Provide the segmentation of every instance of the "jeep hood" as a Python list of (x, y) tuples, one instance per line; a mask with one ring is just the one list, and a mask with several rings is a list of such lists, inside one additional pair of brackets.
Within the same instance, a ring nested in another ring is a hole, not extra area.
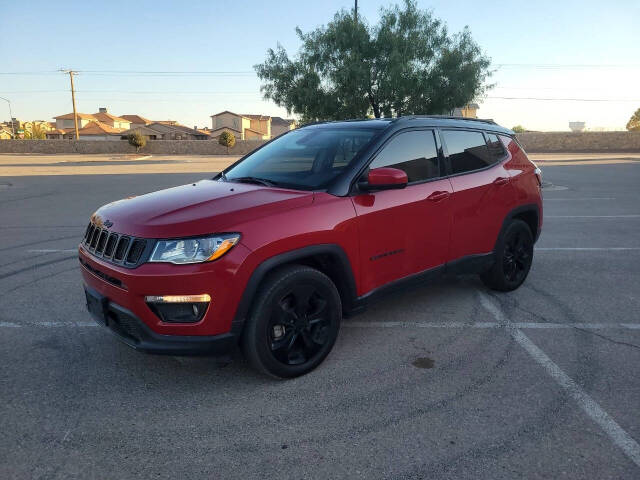
[(166, 238), (203, 235), (212, 233), (234, 231), (234, 226), (275, 213), (308, 205), (313, 202), (313, 192), (265, 187), (258, 185), (208, 180), (203, 180), (196, 183), (167, 189), (110, 203), (97, 210), (92, 218), (96, 223), (112, 222), (111, 231), (146, 238)]

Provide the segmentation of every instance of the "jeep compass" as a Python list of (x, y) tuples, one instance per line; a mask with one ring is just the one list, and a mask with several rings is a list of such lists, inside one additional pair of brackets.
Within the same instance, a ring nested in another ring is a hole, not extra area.
[(529, 160), (512, 132), (490, 121), (430, 116), (312, 124), (286, 133), (256, 149), (213, 178), (107, 204), (94, 212), (78, 250), (89, 313), (128, 345), (145, 352), (174, 354), (220, 353), (240, 345), (248, 361), (260, 371), (280, 378), (294, 377), (311, 371), (327, 357), (336, 340), (342, 318), (360, 311), (381, 294), (447, 273), (477, 273), (488, 287), (502, 291), (514, 290), (524, 282), (532, 263), (534, 245), (542, 226), (541, 178), (539, 169)]

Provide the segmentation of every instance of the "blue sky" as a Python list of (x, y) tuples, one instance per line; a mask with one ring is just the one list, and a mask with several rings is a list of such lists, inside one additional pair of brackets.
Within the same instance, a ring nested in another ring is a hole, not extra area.
[[(321, 2), (281, 0), (277, 2), (237, 1), (119, 1), (15, 2), (0, 0), (0, 29), (3, 39), (0, 57), (0, 87), (0, 95), (11, 100), (15, 117), (51, 120), (53, 116), (71, 111), (68, 76), (58, 73), (39, 74), (69, 67), (83, 72), (76, 79), (78, 110), (90, 113), (105, 105), (113, 114), (139, 114), (152, 119), (173, 119), (190, 126), (208, 126), (211, 114), (228, 109), (240, 113), (287, 114), (284, 110), (262, 99), (252, 66), (264, 60), (267, 49), (281, 43), (292, 55), (299, 47), (294, 27), (307, 31), (331, 20), (337, 9), (353, 7), (353, 1), (325, 0)], [(622, 128), (635, 109), (640, 108), (640, 2), (636, 0), (603, 2), (587, 1), (490, 2), (438, 0), (418, 2), (422, 8), (429, 8), (455, 32), (468, 25), (474, 37), (494, 63), (493, 88), (481, 103), (480, 115), (510, 127), (518, 123), (539, 130), (567, 130), (569, 121), (586, 121), (589, 128)], [(234, 75), (187, 75), (97, 74), (89, 71), (211, 71), (242, 72)], [(359, 11), (372, 24), (377, 20), (379, 8), (394, 2), (359, 0)], [(496, 97), (613, 100), (608, 102), (515, 100)], [(0, 103), (0, 120), (8, 119), (5, 102)], [(5, 72), (39, 72), (31, 75), (9, 75)], [(540, 67), (549, 64), (570, 66)]]

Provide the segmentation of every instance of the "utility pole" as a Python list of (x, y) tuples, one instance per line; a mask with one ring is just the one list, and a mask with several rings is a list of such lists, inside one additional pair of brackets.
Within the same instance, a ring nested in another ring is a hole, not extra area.
[(358, 21), (358, 1), (356, 0), (355, 1), (354, 17), (356, 24)]
[(75, 98), (74, 81), (73, 76), (78, 72), (71, 70), (66, 70), (60, 69), (64, 73), (68, 73), (70, 77), (70, 81), (72, 98), (73, 112), (74, 117), (75, 133), (75, 137), (77, 141), (79, 138), (78, 123), (76, 107)]
[(15, 138), (15, 128), (12, 113), (10, 100), (7, 99), (3, 97), (0, 97), (0, 99), (4, 100), (8, 103), (10, 116), (10, 120), (12, 128), (12, 134), (14, 140)]

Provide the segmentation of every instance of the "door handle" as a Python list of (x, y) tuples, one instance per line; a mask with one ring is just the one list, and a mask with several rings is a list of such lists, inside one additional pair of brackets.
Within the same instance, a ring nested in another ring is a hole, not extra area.
[(510, 181), (508, 177), (497, 177), (493, 182), (494, 185), (506, 185)]
[(444, 200), (450, 196), (450, 193), (446, 191), (435, 191), (427, 197), (427, 200), (431, 201), (436, 202)]

